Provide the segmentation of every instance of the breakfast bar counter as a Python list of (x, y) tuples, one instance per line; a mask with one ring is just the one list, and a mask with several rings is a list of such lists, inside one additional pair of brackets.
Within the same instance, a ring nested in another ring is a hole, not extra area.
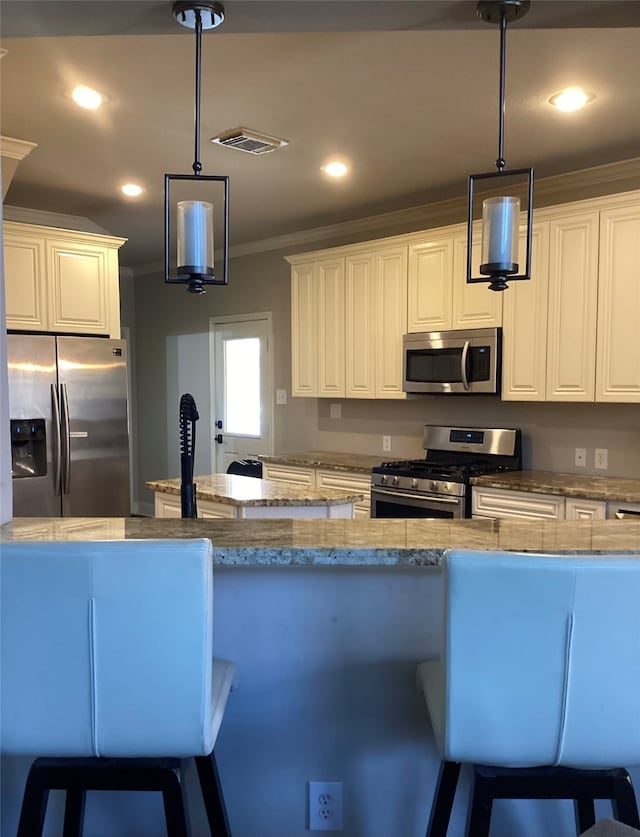
[(380, 519), (330, 520), (235, 520), (132, 518), (17, 518), (0, 527), (0, 543), (13, 540), (83, 540), (206, 537), (212, 539), (216, 564), (233, 566), (436, 567), (441, 563), (443, 553), (449, 547), (556, 553), (591, 552), (595, 554), (610, 552), (632, 552), (640, 550), (640, 520), (433, 520)]

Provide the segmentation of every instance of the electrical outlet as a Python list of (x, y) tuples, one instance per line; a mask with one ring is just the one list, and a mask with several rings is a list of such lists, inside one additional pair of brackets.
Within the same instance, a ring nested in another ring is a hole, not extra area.
[(338, 831), (342, 830), (342, 805), (343, 799), (342, 782), (332, 782), (308, 781), (309, 830), (317, 830)]
[(392, 447), (392, 443), (391, 436), (383, 436), (383, 452), (391, 452)]
[(586, 448), (575, 448), (575, 466), (582, 467), (586, 466)]
[(342, 403), (330, 403), (330, 418), (336, 419), (340, 419), (342, 416)]
[(608, 467), (608, 449), (595, 449), (595, 469), (601, 469), (606, 470)]

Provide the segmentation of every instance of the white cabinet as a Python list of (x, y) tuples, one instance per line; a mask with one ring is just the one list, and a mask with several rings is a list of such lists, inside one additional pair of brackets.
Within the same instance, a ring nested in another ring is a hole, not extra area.
[(559, 520), (565, 518), (565, 500), (563, 496), (540, 494), (538, 493), (472, 486), (472, 517), (543, 519)]
[(371, 479), (369, 474), (329, 469), (315, 469), (298, 466), (290, 466), (268, 463), (263, 463), (263, 478), (289, 485), (295, 485), (321, 489), (328, 488), (364, 494), (363, 500), (355, 503), (355, 518), (370, 518), (370, 487)]
[(566, 216), (550, 220), (549, 302), (548, 329), (547, 401), (593, 401), (595, 392), (596, 319), (598, 269), (598, 233), (599, 219), (597, 211), (575, 212), (566, 207)]
[(402, 389), (402, 337), (406, 330), (407, 246), (383, 247), (376, 250), (358, 248), (338, 257), (327, 255), (299, 261), (292, 256), (292, 395), (343, 398), (407, 398)]
[(421, 241), (409, 245), (408, 266), (408, 313), (407, 332), (413, 332), (451, 330), (453, 317), (453, 237), (450, 232), (442, 231)]
[(120, 337), (118, 248), (124, 243), (124, 239), (13, 222), (4, 222), (4, 249), (7, 329), (74, 334), (88, 334)]
[(605, 519), (607, 510), (606, 502), (581, 498), (530, 492), (472, 486), (472, 517), (505, 518), (572, 520), (588, 520)]
[[(425, 233), (424, 240), (417, 240), (409, 243), (407, 331), (414, 332), (493, 327), (502, 325), (502, 294), (489, 291), (486, 283), (467, 284), (467, 240), (466, 229), (462, 224)], [(474, 229), (474, 274), (478, 275), (481, 249), (480, 228), (478, 224), (476, 233)]]
[(640, 200), (633, 205), (602, 211), (600, 219), (600, 238), (597, 337), (596, 401), (609, 402), (640, 402), (640, 276)]
[(569, 520), (601, 520), (606, 518), (606, 511), (607, 505), (605, 501), (592, 500), (581, 498), (567, 497), (565, 503), (565, 517)]
[[(532, 238), (531, 280), (514, 281), (503, 294), (503, 358), (502, 399), (516, 401), (546, 401), (547, 327), (549, 237), (549, 222), (534, 223)], [(521, 230), (520, 247), (526, 247), (526, 230)]]

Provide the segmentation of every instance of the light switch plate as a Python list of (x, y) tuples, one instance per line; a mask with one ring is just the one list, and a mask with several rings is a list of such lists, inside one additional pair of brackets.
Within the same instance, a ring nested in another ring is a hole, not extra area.
[(276, 405), (287, 405), (287, 391), (284, 389), (276, 389)]
[(330, 403), (330, 418), (336, 419), (340, 419), (342, 416), (342, 403)]

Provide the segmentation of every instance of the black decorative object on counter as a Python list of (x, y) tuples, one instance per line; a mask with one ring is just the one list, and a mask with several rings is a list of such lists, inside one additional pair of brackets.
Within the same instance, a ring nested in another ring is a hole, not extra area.
[(193, 480), (196, 431), (195, 423), (199, 418), (195, 401), (192, 395), (187, 393), (181, 396), (179, 417), (180, 435), (181, 470), (181, 518), (197, 518), (196, 490)]
[[(480, 0), (477, 5), (477, 15), (487, 22), (500, 25), (500, 75), (498, 156), (495, 163), (497, 171), (470, 175), (468, 189), (467, 270), (468, 284), (488, 282), (490, 290), (501, 291), (508, 289), (507, 281), (531, 279), (531, 263), (533, 191), (533, 168), (505, 169), (504, 150), (505, 78), (507, 23), (524, 16), (529, 8), (530, 0)], [(479, 268), (480, 276), (473, 277), (473, 225), (475, 216), (474, 197), (476, 181), (481, 181), (485, 197), (482, 204), (482, 252)], [(525, 194), (527, 198), (526, 254), (524, 259), (519, 251), (520, 201)]]
[[(165, 239), (165, 284), (187, 284), (189, 292), (202, 295), (207, 284), (224, 285), (228, 284), (228, 230), (229, 208), (229, 177), (219, 175), (203, 175), (200, 157), (201, 40), (202, 31), (215, 28), (224, 21), (224, 6), (211, 0), (181, 0), (173, 4), (173, 14), (179, 24), (195, 30), (196, 36), (194, 160), (192, 175), (178, 174), (165, 174), (164, 187)], [(218, 246), (222, 240), (220, 269), (216, 266), (214, 236), (214, 225), (217, 231)], [(214, 203), (216, 207), (217, 223), (214, 217)], [(175, 203), (175, 218), (172, 212)]]

